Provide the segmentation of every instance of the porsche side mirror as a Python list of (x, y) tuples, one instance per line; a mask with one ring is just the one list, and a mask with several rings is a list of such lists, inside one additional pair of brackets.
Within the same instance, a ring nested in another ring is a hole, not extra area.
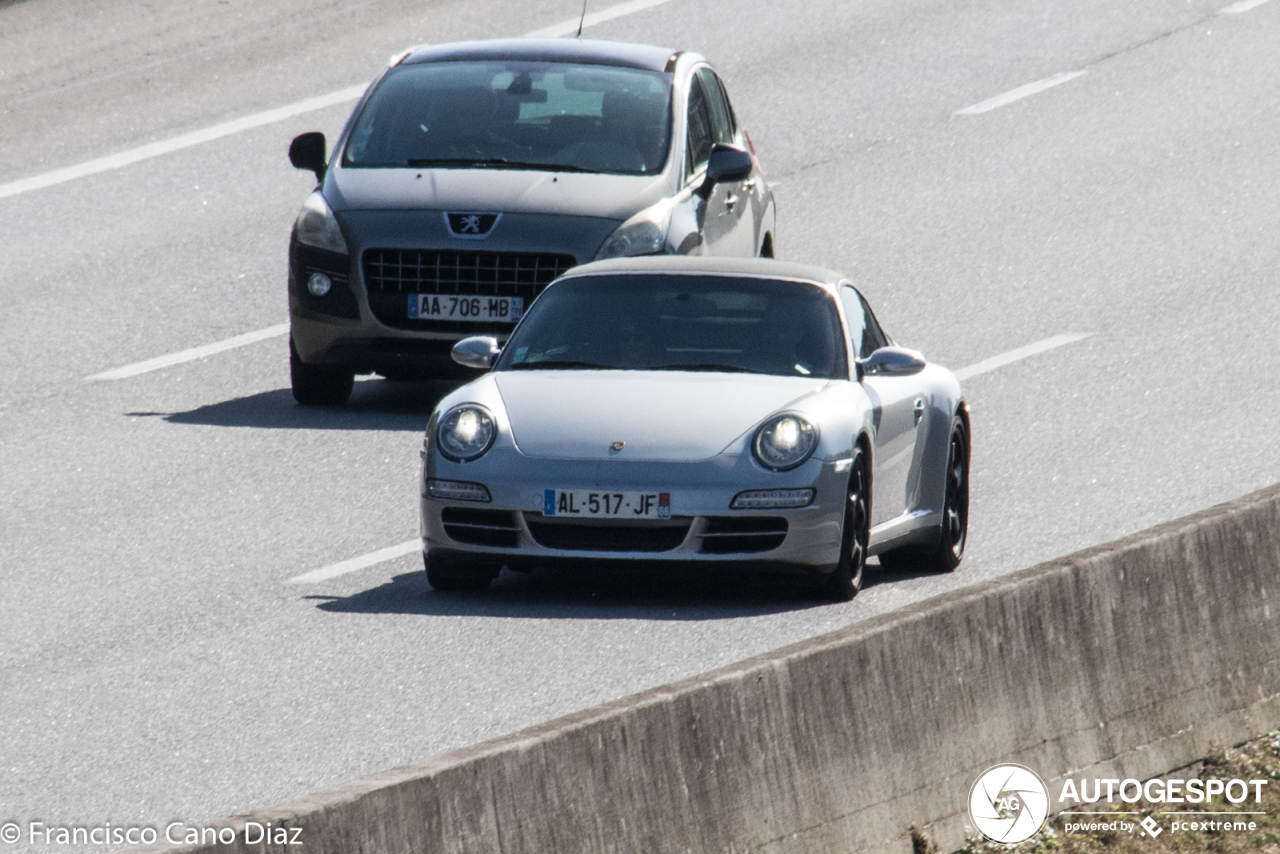
[(723, 183), (732, 183), (744, 180), (751, 174), (753, 162), (750, 154), (744, 149), (721, 143), (714, 146), (709, 159), (703, 183), (698, 187), (697, 194), (705, 200), (709, 197), (716, 184)]
[(487, 370), (491, 368), (501, 351), (496, 338), (488, 336), (472, 336), (464, 339), (456, 343), (451, 350), (451, 356), (454, 362), (465, 367), (481, 370)]
[(924, 356), (918, 351), (896, 346), (886, 346), (876, 350), (860, 362), (861, 372), (867, 376), (904, 376), (918, 373), (928, 366)]
[(307, 132), (296, 137), (292, 140), (289, 151), (289, 158), (292, 165), (297, 169), (313, 171), (318, 181), (322, 181), (326, 170), (326, 140), (324, 134), (320, 132)]

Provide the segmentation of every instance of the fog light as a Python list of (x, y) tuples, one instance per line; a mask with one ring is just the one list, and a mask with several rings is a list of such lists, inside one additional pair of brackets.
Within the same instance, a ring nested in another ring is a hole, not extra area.
[(484, 502), (491, 502), (491, 496), (484, 484), (435, 479), (427, 479), (427, 493), (429, 497), (439, 499)]
[(735, 496), (731, 503), (731, 509), (761, 509), (798, 508), (807, 506), (813, 502), (815, 490), (810, 487), (800, 489), (773, 489), (744, 491)]
[(307, 284), (309, 292), (315, 296), (319, 297), (323, 297), (331, 290), (332, 282), (329, 276), (320, 272), (315, 272), (310, 275)]

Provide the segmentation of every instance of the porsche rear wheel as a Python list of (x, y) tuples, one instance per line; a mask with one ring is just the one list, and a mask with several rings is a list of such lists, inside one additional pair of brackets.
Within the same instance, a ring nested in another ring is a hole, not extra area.
[(491, 568), (466, 566), (454, 563), (447, 563), (424, 555), (424, 563), (427, 580), (432, 588), (445, 592), (478, 592), (487, 589), (497, 573)]
[(952, 431), (949, 444), (943, 511), (937, 544), (929, 549), (899, 549), (880, 555), (880, 562), (887, 570), (916, 570), (930, 572), (950, 572), (958, 567), (962, 559), (966, 543), (969, 503), (969, 444), (964, 423), (957, 423)]
[(865, 456), (860, 448), (854, 450), (842, 531), (842, 540), (840, 558), (836, 568), (826, 579), (822, 587), (823, 597), (835, 601), (851, 601), (862, 587), (870, 528), (870, 506), (869, 481)]

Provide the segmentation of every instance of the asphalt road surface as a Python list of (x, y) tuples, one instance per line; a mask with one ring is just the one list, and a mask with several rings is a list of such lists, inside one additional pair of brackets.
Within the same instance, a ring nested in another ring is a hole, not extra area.
[[(0, 822), (123, 826), (194, 822), (261, 807), (708, 669), (1119, 536), (1241, 495), (1279, 479), (1280, 367), (1280, 4), (1230, 1), (952, 0), (670, 0), (589, 25), (586, 35), (700, 50), (715, 62), (778, 190), (780, 257), (834, 266), (858, 280), (893, 337), (956, 369), (1068, 332), (1090, 336), (968, 379), (974, 426), (972, 535), (963, 568), (949, 577), (876, 576), (852, 604), (816, 604), (769, 584), (562, 574), (504, 575), (485, 596), (432, 593), (413, 553), (308, 584), (289, 579), (409, 541), (416, 535), (416, 480), (422, 425), (443, 386), (366, 381), (343, 411), (303, 410), (291, 400), (283, 335), (115, 380), (86, 377), (284, 324), (287, 229), (314, 180), (288, 166), (287, 142), (301, 130), (338, 131), (351, 103), (229, 124), (367, 82), (391, 53), (416, 42), (527, 34), (576, 16), (576, 2), (326, 2), (29, 0), (0, 7)], [(154, 156), (68, 173), (58, 171), (155, 144)], [(182, 146), (190, 133), (222, 126), (213, 140)]]

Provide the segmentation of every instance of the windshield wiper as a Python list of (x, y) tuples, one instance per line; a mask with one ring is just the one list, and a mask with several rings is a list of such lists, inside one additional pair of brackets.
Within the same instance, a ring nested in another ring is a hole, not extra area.
[(751, 369), (732, 365), (713, 363), (695, 363), (693, 364), (672, 364), (647, 368), (647, 370), (662, 371), (718, 372), (745, 373), (762, 373)]
[(596, 173), (600, 171), (574, 165), (519, 161), (515, 161), (504, 158), (442, 158), (438, 159), (409, 159), (406, 164), (411, 167), (468, 168), (527, 169), (546, 171)]
[(562, 360), (548, 360), (533, 362), (522, 362), (510, 366), (511, 370), (530, 369), (592, 369), (611, 370), (611, 366), (584, 361)]

